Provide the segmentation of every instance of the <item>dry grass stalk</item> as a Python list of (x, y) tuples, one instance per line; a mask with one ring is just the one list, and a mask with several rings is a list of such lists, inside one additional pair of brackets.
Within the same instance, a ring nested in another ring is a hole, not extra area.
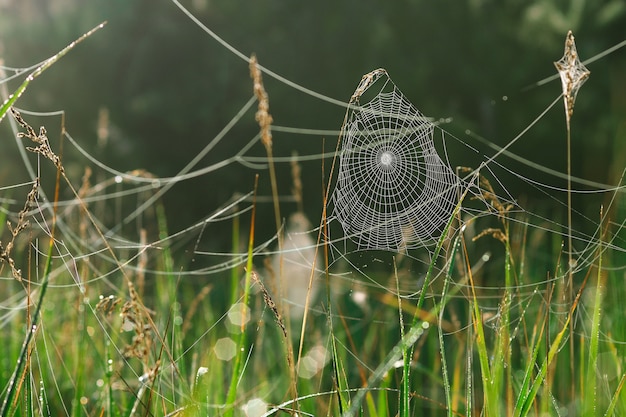
[(303, 189), (301, 177), (301, 168), (299, 164), (297, 158), (298, 154), (295, 150), (292, 154), (291, 167), (291, 172), (293, 184), (292, 189), (292, 194), (298, 208), (298, 212), (304, 212), (303, 199)]
[(484, 236), (491, 236), (497, 240), (505, 244), (508, 240), (507, 236), (501, 229), (497, 228), (487, 228), (474, 237), (473, 237), (472, 241), (476, 241)]
[[(269, 99), (263, 84), (261, 72), (255, 55), (252, 55), (250, 59), (250, 74), (253, 81), (253, 90), (258, 102), (258, 110), (255, 117), (256, 121), (259, 123), (261, 140), (266, 150), (268, 160), (270, 179), (274, 209), (276, 229), (277, 230), (279, 251), (282, 251), (283, 245), (283, 236), (281, 230), (281, 218), (276, 174), (273, 160), (272, 143), (271, 124), (273, 120), (269, 112)], [(279, 270), (279, 278), (281, 274), (282, 267)]]
[(187, 333), (192, 327), (192, 321), (191, 319), (195, 314), (200, 304), (208, 295), (212, 291), (213, 286), (209, 284), (203, 287), (196, 297), (192, 301), (189, 306), (189, 308), (184, 318), (181, 332), (183, 340)]
[(95, 310), (103, 313), (104, 315), (109, 316), (117, 309), (122, 300), (114, 295), (109, 295), (108, 297), (100, 296), (100, 300), (95, 307)]
[(259, 123), (261, 131), (261, 140), (266, 148), (271, 148), (272, 144), (271, 124), (273, 121), (272, 117), (269, 112), (269, 99), (263, 84), (261, 71), (259, 70), (256, 56), (252, 55), (250, 59), (250, 74), (253, 81), (253, 90), (258, 102), (258, 109), (254, 119)]
[(37, 195), (40, 184), (38, 176), (34, 182), (30, 191), (27, 195), (27, 198), (23, 208), (18, 214), (18, 218), (15, 226), (11, 224), (11, 222), (7, 221), (7, 227), (11, 234), (11, 238), (5, 248), (0, 241), (0, 260), (5, 262), (11, 269), (13, 277), (18, 281), (22, 280), (21, 270), (16, 267), (14, 259), (11, 257), (11, 253), (18, 235), (29, 226), (29, 222), (26, 218), (29, 212), (31, 207), (36, 206)]
[(562, 83), (562, 88), (568, 126), (573, 113), (575, 100), (579, 89), (590, 76), (590, 72), (580, 60), (577, 51), (573, 34), (570, 29), (566, 37), (564, 52), (563, 56), (559, 61), (553, 62), (560, 76)]
[(81, 187), (78, 191), (78, 196), (83, 199), (87, 197), (91, 188), (91, 185), (90, 180), (92, 175), (92, 171), (90, 167), (86, 166), (85, 169), (82, 179)]
[(510, 211), (514, 206), (510, 203), (506, 204), (502, 203), (495, 192), (492, 185), (487, 178), (479, 174), (479, 180), (481, 195), (473, 198), (480, 198), (497, 211), (499, 219), (504, 229), (496, 228), (486, 228), (472, 239), (473, 242), (485, 236), (490, 236), (504, 244), (508, 244), (508, 215)]
[(498, 197), (495, 192), (491, 184), (486, 177), (480, 175), (479, 178), (480, 178), (481, 194), (484, 200), (490, 204), (498, 213), (502, 221), (504, 221), (509, 211), (513, 208), (513, 204), (503, 204)]
[(139, 233), (140, 237), (140, 250), (139, 250), (137, 266), (136, 277), (138, 292), (142, 297), (144, 293), (145, 281), (145, 273), (148, 266), (148, 255), (147, 251), (148, 247), (147, 236), (147, 231), (145, 228), (141, 228)]
[(103, 107), (99, 109), (98, 116), (98, 129), (97, 127), (98, 148), (103, 149), (106, 145), (108, 141), (110, 135), (109, 124), (110, 124), (109, 111), (107, 107)]
[[(82, 242), (88, 242), (88, 221), (87, 217), (85, 213), (87, 206), (86, 202), (84, 206), (79, 206), (80, 213), (79, 220), (79, 233), (81, 237)], [(85, 199), (89, 194), (91, 190), (91, 184), (90, 179), (92, 175), (92, 171), (90, 167), (86, 167), (82, 179), (81, 187), (78, 191), (78, 195), (81, 199)]]
[(64, 173), (64, 168), (61, 162), (61, 158), (54, 153), (51, 148), (50, 145), (45, 127), (41, 126), (40, 129), (39, 134), (36, 134), (35, 130), (21, 117), (20, 113), (13, 108), (11, 108), (11, 112), (15, 119), (26, 131), (26, 133), (22, 132), (18, 133), (18, 138), (28, 138), (38, 146), (34, 147), (27, 147), (26, 149), (31, 152), (39, 154), (53, 162), (56, 168), (62, 173)]
[(151, 330), (152, 326), (151, 320), (143, 315), (149, 313), (140, 301), (139, 295), (135, 289), (134, 285), (129, 280), (128, 284), (130, 299), (123, 306), (120, 314), (123, 320), (122, 331), (134, 331), (134, 335), (130, 344), (124, 350), (124, 356), (128, 358), (137, 358), (141, 360), (147, 370), (150, 350), (154, 344)]
[(275, 319), (281, 330), (286, 340), (287, 338), (287, 331), (282, 316), (278, 310), (276, 305), (271, 296), (255, 271), (251, 271), (251, 276), (253, 281), (259, 285), (261, 290), (263, 294), (264, 301), (268, 308), (273, 312)]

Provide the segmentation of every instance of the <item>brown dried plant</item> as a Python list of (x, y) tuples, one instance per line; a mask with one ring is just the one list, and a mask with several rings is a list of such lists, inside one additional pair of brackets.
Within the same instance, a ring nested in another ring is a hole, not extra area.
[(14, 260), (11, 255), (12, 249), (14, 248), (16, 237), (29, 226), (29, 222), (27, 218), (29, 212), (32, 207), (36, 206), (36, 202), (38, 194), (38, 190), (40, 185), (38, 176), (34, 182), (30, 191), (27, 195), (27, 198), (23, 208), (18, 214), (17, 222), (14, 226), (10, 221), (7, 221), (7, 227), (11, 235), (11, 240), (6, 244), (6, 248), (0, 241), (0, 261), (4, 261), (11, 269), (13, 277), (18, 281), (22, 280), (21, 270), (17, 268)]
[(28, 138), (38, 146), (34, 147), (27, 147), (26, 149), (31, 152), (39, 154), (53, 162), (56, 168), (63, 174), (65, 170), (61, 162), (61, 158), (52, 151), (47, 135), (45, 127), (41, 126), (38, 135), (35, 131), (28, 123), (26, 123), (19, 112), (13, 108), (11, 108), (11, 112), (15, 119), (26, 132), (22, 132), (18, 133), (18, 138)]
[[(508, 241), (509, 232), (508, 215), (514, 206), (510, 203), (503, 203), (497, 195), (488, 179), (479, 173), (478, 175), (480, 194), (477, 196), (473, 197), (473, 199), (479, 199), (483, 201), (496, 211), (499, 220), (503, 228), (487, 228), (480, 232), (480, 233), (473, 237), (472, 241), (475, 241), (485, 236), (490, 236), (507, 245)], [(462, 172), (474, 171), (469, 168), (462, 167), (458, 169)]]
[(128, 358), (139, 358), (148, 370), (149, 353), (154, 344), (151, 320), (144, 316), (149, 313), (140, 301), (139, 295), (131, 281), (128, 284), (130, 299), (123, 306), (120, 314), (123, 320), (122, 331), (133, 331), (134, 335), (130, 344), (124, 350), (124, 356)]
[(287, 339), (287, 330), (282, 317), (276, 305), (268, 291), (256, 272), (257, 271), (251, 271), (251, 277), (253, 281), (259, 285), (266, 305), (272, 312), (274, 314), (275, 320), (279, 326), (285, 339)]
[(258, 109), (255, 116), (256, 121), (259, 123), (261, 140), (265, 148), (267, 154), (275, 217), (276, 229), (277, 229), (279, 250), (282, 250), (282, 235), (280, 232), (282, 223), (281, 219), (276, 175), (273, 161), (272, 140), (271, 125), (273, 119), (269, 112), (269, 98), (263, 84), (261, 70), (260, 70), (256, 56), (252, 55), (250, 59), (250, 75), (253, 81), (253, 90), (258, 102)]
[(102, 312), (106, 316), (111, 316), (112, 314), (118, 307), (122, 301), (122, 299), (113, 295), (109, 295), (108, 297), (100, 296), (100, 300), (95, 307), (95, 310)]
[(193, 324), (192, 318), (197, 311), (199, 307), (201, 302), (207, 297), (213, 288), (213, 285), (209, 284), (203, 287), (194, 298), (190, 304), (187, 312), (184, 317), (181, 332), (183, 340), (187, 332), (192, 328)]
[(259, 69), (257, 59), (255, 55), (252, 55), (250, 59), (250, 74), (253, 81), (253, 90), (258, 102), (258, 109), (255, 118), (259, 124), (261, 131), (261, 140), (266, 148), (272, 146), (272, 139), (271, 126), (273, 119), (269, 112), (269, 99), (263, 84), (261, 72)]
[(291, 172), (293, 184), (292, 189), (292, 194), (295, 201), (297, 205), (298, 212), (304, 212), (303, 197), (303, 187), (301, 177), (301, 167), (297, 160), (298, 154), (295, 150), (292, 154), (291, 165)]

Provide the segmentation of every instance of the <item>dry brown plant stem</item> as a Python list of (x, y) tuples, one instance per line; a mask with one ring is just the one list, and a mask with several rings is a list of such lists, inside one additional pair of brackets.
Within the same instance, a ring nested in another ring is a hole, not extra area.
[(276, 176), (273, 160), (272, 141), (271, 124), (273, 120), (269, 112), (269, 99), (263, 84), (261, 71), (258, 68), (256, 56), (252, 55), (250, 59), (250, 74), (253, 81), (253, 86), (254, 94), (258, 102), (258, 109), (255, 116), (256, 121), (259, 123), (261, 140), (265, 148), (267, 154), (274, 206), (275, 219), (278, 235), (279, 249), (282, 250), (282, 240), (280, 231), (282, 222), (281, 219)]
[[(582, 85), (590, 76), (590, 72), (581, 62), (577, 53), (574, 37), (571, 30), (569, 30), (566, 37), (563, 57), (554, 64), (560, 76), (562, 84), (562, 93), (564, 101), (566, 119), (567, 141), (567, 214), (568, 230), (567, 234), (568, 248), (568, 278), (566, 287), (569, 289), (569, 303), (573, 303), (573, 275), (576, 264), (574, 257), (572, 220), (571, 151), (571, 119), (573, 115), (574, 106), (577, 94), (579, 89)], [(574, 323), (572, 319), (570, 322), (570, 372), (573, 376), (575, 371), (574, 362), (574, 344), (573, 339)], [(573, 399), (575, 390), (572, 378), (571, 393)]]
[[(155, 339), (158, 340), (172, 365), (175, 372), (180, 375), (176, 362), (168, 348), (166, 342), (152, 319), (150, 310), (144, 305), (142, 300), (136, 292), (133, 284), (125, 268), (126, 264), (121, 262), (101, 230), (80, 193), (72, 184), (67, 176), (63, 166), (61, 158), (54, 153), (50, 146), (47, 136), (45, 128), (41, 127), (39, 134), (36, 134), (34, 129), (24, 121), (19, 113), (11, 107), (11, 111), (16, 121), (25, 129), (26, 133), (18, 133), (19, 137), (28, 138), (32, 140), (38, 146), (26, 148), (30, 151), (38, 154), (50, 160), (54, 164), (57, 169), (57, 173), (54, 202), (59, 201), (60, 180), (61, 176), (80, 206), (80, 208), (102, 241), (128, 286), (134, 311), (141, 316), (143, 324), (142, 328), (144, 337), (147, 329), (151, 330), (154, 334)], [(53, 242), (56, 223), (56, 203), (55, 203), (52, 222), (51, 243)], [(156, 372), (158, 368), (160, 360), (158, 360), (155, 366), (147, 369), (152, 369)], [(64, 124), (62, 127), (62, 133), (64, 133)]]
[[(278, 276), (280, 281), (282, 273), (282, 256), (283, 240), (282, 225), (278, 195), (276, 175), (273, 159), (271, 125), (273, 119), (269, 112), (269, 99), (264, 87), (261, 74), (256, 56), (252, 55), (249, 63), (250, 75), (253, 81), (253, 86), (254, 94), (258, 102), (258, 109), (254, 119), (259, 123), (261, 140), (267, 153), (274, 209), (276, 227), (277, 231), (278, 248), (280, 256)], [(298, 398), (297, 391), (297, 382), (296, 369), (294, 365), (293, 351), (289, 345), (287, 347), (287, 360), (289, 364), (291, 376), (291, 387), (294, 398)], [(305, 308), (302, 327), (304, 328), (306, 323), (307, 312)], [(295, 404), (297, 410), (298, 406), (297, 400)], [(278, 294), (279, 298), (282, 298), (282, 294)]]

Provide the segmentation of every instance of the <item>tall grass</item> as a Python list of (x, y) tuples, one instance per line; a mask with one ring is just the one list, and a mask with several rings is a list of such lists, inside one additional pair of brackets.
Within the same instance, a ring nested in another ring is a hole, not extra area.
[[(185, 249), (201, 245), (195, 228), (180, 234), (168, 230), (167, 215), (156, 190), (148, 189), (137, 204), (151, 202), (136, 224), (113, 235), (105, 232), (106, 219), (97, 219), (89, 202), (98, 189), (87, 172), (77, 192), (42, 128), (38, 134), (20, 114), (12, 113), (42, 164), (50, 164), (57, 174), (33, 181), (31, 191), (22, 197), (23, 208), (2, 223), (2, 306), (10, 312), (1, 317), (0, 347), (1, 416), (59, 415), (132, 416), (279, 415), (457, 416), (626, 415), (624, 344), (626, 334), (620, 302), (626, 295), (623, 280), (623, 220), (610, 221), (602, 211), (596, 236), (586, 242), (593, 256), (581, 263), (575, 298), (562, 299), (557, 288), (571, 271), (571, 243), (564, 255), (560, 245), (545, 241), (545, 231), (516, 214), (501, 200), (485, 175), (477, 172), (461, 198), (421, 275), (412, 273), (419, 256), (393, 256), (390, 269), (367, 276), (378, 284), (387, 280), (394, 285), (364, 286), (359, 279), (345, 280), (346, 294), (334, 294), (333, 282), (344, 276), (331, 269), (329, 236), (324, 217), (319, 230), (319, 256), (325, 258), (327, 300), (311, 308), (300, 335), (290, 335), (278, 302), (265, 284), (254, 231), (258, 223), (256, 193), (247, 209), (234, 208), (224, 218), (233, 223), (228, 265), (205, 281), (188, 280)], [(30, 82), (70, 49), (74, 43), (30, 75), (0, 109), (0, 120), (5, 117)], [(48, 212), (37, 194), (40, 187), (53, 185), (55, 192)], [(489, 208), (468, 216), (461, 207), (477, 199), (488, 203)], [(276, 226), (280, 235), (281, 223), (275, 174), (271, 175)], [(305, 375), (304, 368), (315, 361), (317, 351), (329, 362)], [(63, 210), (60, 205), (61, 187), (69, 189), (73, 203)], [(527, 261), (541, 252), (554, 269)], [(418, 292), (405, 291), (402, 286), (424, 278)], [(127, 203), (122, 193), (106, 199), (103, 204)], [(490, 249), (493, 268), (486, 272), (484, 246)], [(114, 218), (110, 230), (125, 227), (121, 218)], [(611, 205), (624, 204), (618, 191)], [(134, 179), (156, 180), (145, 172)], [(240, 254), (239, 239), (248, 243)], [(266, 145), (270, 162), (272, 145)]]

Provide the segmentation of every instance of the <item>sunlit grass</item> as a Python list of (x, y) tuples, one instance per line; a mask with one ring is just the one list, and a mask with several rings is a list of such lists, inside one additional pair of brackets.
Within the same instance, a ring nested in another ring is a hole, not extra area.
[[(626, 299), (619, 237), (623, 232), (623, 220), (608, 221), (600, 208), (597, 237), (588, 241), (590, 257), (575, 272), (561, 245), (540, 239), (544, 231), (519, 218), (497, 196), (488, 180), (478, 172), (472, 185), (491, 210), (463, 218), (460, 208), (472, 199), (466, 189), (422, 272), (410, 265), (418, 256), (392, 254), (389, 269), (368, 276), (371, 282), (354, 278), (341, 282), (348, 290), (338, 292), (334, 282), (343, 277), (329, 267), (330, 244), (319, 232), (318, 255), (325, 260), (326, 298), (309, 309), (301, 325), (306, 339), (294, 331), (273, 298), (255, 238), (257, 224), (270, 221), (256, 217), (257, 195), (252, 193), (250, 211), (234, 209), (227, 219), (232, 223), (232, 235), (215, 237), (229, 241), (231, 252), (225, 255), (234, 263), (213, 274), (185, 275), (201, 238), (189, 231), (191, 242), (174, 249), (166, 211), (157, 198), (131, 228), (116, 218), (112, 223), (123, 228), (129, 240), (105, 232), (105, 219), (96, 219), (84, 197), (93, 187), (86, 172), (82, 188), (76, 192), (52, 148), (39, 148), (40, 163), (53, 165), (58, 176), (39, 180), (56, 190), (48, 213), (36, 197), (37, 181), (30, 193), (10, 192), (26, 204), (16, 216), (7, 216), (8, 208), (0, 212), (3, 272), (0, 364), (2, 416), (57, 415), (130, 416), (281, 415), (453, 416), (626, 415), (624, 344), (626, 333), (621, 302)], [(57, 226), (60, 187), (71, 189), (75, 215), (63, 217), (63, 226)], [(58, 56), (27, 80), (0, 109), (0, 121), (32, 79), (57, 60)], [(550, 270), (528, 261), (528, 254), (542, 253), (554, 268)], [(42, 138), (17, 113), (12, 114), (28, 135)], [(567, 279), (575, 275), (575, 299), (564, 297)], [(103, 201), (104, 212), (124, 200), (122, 195)], [(402, 286), (422, 280), (418, 292), (405, 291)], [(156, 192), (138, 197), (138, 206), (156, 196)], [(496, 267), (487, 273), (481, 269), (490, 259)], [(243, 262), (237, 261), (241, 242), (245, 242)], [(280, 212), (276, 206), (275, 220), (280, 237)], [(272, 202), (278, 206), (279, 197), (274, 184)], [(486, 244), (492, 256), (481, 255)], [(495, 275), (498, 284), (485, 282)]]

